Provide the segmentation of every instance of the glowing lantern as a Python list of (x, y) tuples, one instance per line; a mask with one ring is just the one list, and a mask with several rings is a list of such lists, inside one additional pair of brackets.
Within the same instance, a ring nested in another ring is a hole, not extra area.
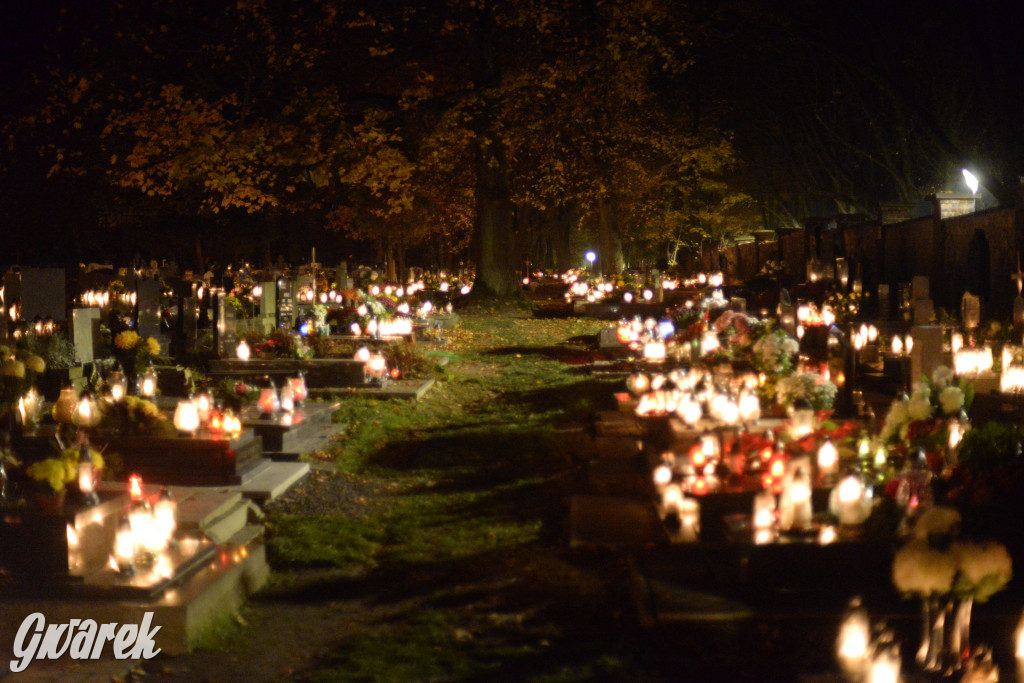
[(116, 532), (113, 553), (113, 560), (118, 572), (123, 575), (128, 576), (135, 572), (135, 550), (134, 535), (128, 518), (124, 517), (119, 523)]
[(295, 404), (301, 404), (308, 396), (308, 390), (305, 381), (304, 376), (300, 374), (298, 377), (290, 378), (289, 383), (293, 393)]
[(83, 392), (75, 408), (72, 418), (72, 422), (77, 426), (84, 428), (89, 428), (94, 426), (99, 423), (100, 415), (92, 398), (87, 392)]
[(835, 511), (841, 525), (846, 526), (853, 526), (858, 525), (865, 521), (871, 512), (871, 502), (861, 478), (855, 474), (851, 474), (843, 478), (835, 490), (835, 497), (834, 501)]
[(204, 424), (209, 422), (212, 408), (212, 401), (210, 395), (206, 392), (201, 392), (195, 396), (193, 403), (194, 402), (200, 422)]
[(143, 484), (141, 476), (137, 474), (132, 474), (129, 478), (129, 497), (132, 503), (141, 502), (144, 495)]
[(147, 398), (151, 398), (155, 396), (157, 387), (157, 375), (155, 369), (151, 364), (141, 377), (139, 387), (140, 391), (140, 395)]
[(286, 413), (290, 413), (293, 412), (295, 405), (295, 396), (294, 391), (290, 382), (285, 383), (280, 393), (280, 402), (281, 410)]
[(377, 380), (381, 380), (385, 378), (387, 367), (387, 363), (385, 357), (379, 353), (375, 353), (370, 356), (366, 363), (366, 374), (372, 379)]
[(837, 655), (841, 669), (850, 679), (858, 679), (862, 676), (869, 661), (870, 649), (870, 621), (859, 597), (855, 597), (851, 601), (841, 624), (837, 641)]
[(262, 415), (267, 416), (271, 415), (277, 412), (281, 407), (277, 389), (273, 386), (263, 388), (257, 401), (258, 407)]
[(179, 401), (176, 407), (173, 418), (173, 423), (176, 429), (187, 434), (194, 435), (200, 424), (200, 419), (198, 410), (192, 399), (186, 398)]
[(249, 346), (245, 340), (243, 340), (238, 343), (236, 350), (236, 355), (239, 360), (246, 361), (250, 359), (251, 351)]
[(91, 450), (88, 441), (83, 439), (80, 449), (78, 468), (78, 475), (79, 489), (83, 497), (84, 501), (87, 505), (96, 505), (100, 502), (96, 492), (97, 482), (97, 471), (91, 456)]
[(108, 383), (110, 390), (111, 399), (115, 402), (119, 402), (124, 399), (127, 392), (127, 382), (122, 372), (113, 372), (108, 379)]
[(838, 467), (838, 451), (835, 446), (830, 440), (826, 439), (819, 449), (817, 455), (817, 461), (819, 473), (822, 478), (828, 478), (836, 474)]
[(354, 355), (354, 359), (360, 362), (365, 363), (369, 361), (371, 353), (367, 347), (361, 347), (356, 351)]
[(755, 531), (770, 529), (774, 528), (775, 520), (776, 501), (775, 496), (771, 490), (765, 489), (755, 495), (753, 504), (752, 525)]
[(635, 373), (627, 378), (627, 389), (635, 396), (645, 393), (650, 387), (650, 382), (647, 376), (642, 373)]
[(811, 482), (806, 470), (802, 465), (797, 465), (784, 483), (779, 503), (779, 525), (782, 530), (787, 531), (791, 529), (800, 530), (806, 530), (810, 528), (812, 519)]
[(161, 487), (160, 494), (153, 510), (160, 536), (164, 538), (164, 545), (172, 539), (176, 526), (176, 503), (171, 497), (167, 488)]

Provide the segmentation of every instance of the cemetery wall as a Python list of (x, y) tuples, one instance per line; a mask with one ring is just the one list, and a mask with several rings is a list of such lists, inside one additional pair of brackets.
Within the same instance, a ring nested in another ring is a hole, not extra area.
[(886, 223), (876, 220), (841, 226), (834, 230), (799, 230), (780, 235), (777, 240), (737, 245), (719, 251), (707, 250), (701, 256), (702, 267), (708, 271), (721, 269), (733, 283), (751, 278), (771, 259), (780, 259), (784, 278), (794, 282), (805, 281), (808, 256), (819, 256), (831, 245), (835, 256), (844, 256), (849, 260), (851, 277), (861, 275), (865, 292), (876, 292), (879, 284), (889, 284), (894, 293), (900, 283), (909, 283), (915, 275), (929, 276), (934, 304), (952, 311), (958, 310), (961, 295), (967, 290), (982, 297), (985, 314), (1000, 318), (1008, 318), (1017, 287), (1011, 276), (1017, 271), (1018, 229), (1024, 230), (1024, 202), (1019, 207), (999, 208), (940, 219), (935, 215), (906, 221)]

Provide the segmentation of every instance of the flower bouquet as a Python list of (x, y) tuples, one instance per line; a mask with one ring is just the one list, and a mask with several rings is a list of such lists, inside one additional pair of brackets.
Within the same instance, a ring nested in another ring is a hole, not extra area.
[(929, 465), (934, 470), (939, 471), (945, 466), (945, 455), (950, 448), (950, 426), (955, 421), (964, 421), (963, 415), (970, 407), (973, 397), (973, 385), (955, 378), (952, 370), (944, 366), (939, 366), (933, 372), (931, 378), (925, 377), (914, 385), (912, 395), (900, 398), (893, 402), (886, 416), (880, 436), (897, 452), (905, 456), (920, 449), (926, 453)]
[(917, 655), (918, 664), (927, 671), (948, 673), (959, 669), (969, 651), (969, 631), (973, 602), (986, 602), (993, 594), (1005, 588), (1012, 576), (1012, 561), (1006, 547), (996, 542), (976, 543), (957, 539), (962, 516), (954, 509), (935, 505), (922, 512), (913, 526), (910, 540), (895, 554), (892, 567), (892, 583), (904, 596), (922, 599), (923, 627), (922, 642)]
[(836, 396), (837, 388), (835, 384), (824, 378), (821, 374), (810, 372), (797, 372), (779, 379), (775, 386), (775, 398), (779, 404), (788, 407), (799, 401), (806, 401), (816, 411), (825, 410), (831, 408)]

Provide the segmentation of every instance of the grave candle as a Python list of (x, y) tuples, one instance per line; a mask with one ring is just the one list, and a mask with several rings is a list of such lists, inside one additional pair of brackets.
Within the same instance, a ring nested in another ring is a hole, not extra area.
[(698, 540), (700, 527), (700, 504), (696, 499), (688, 497), (683, 497), (679, 502), (678, 512), (681, 525), (681, 533), (683, 540), (692, 542)]
[(860, 597), (852, 599), (840, 628), (837, 645), (839, 663), (845, 675), (853, 679), (858, 679), (862, 675), (869, 660), (870, 630), (870, 624), (867, 612), (862, 606)]
[(135, 545), (133, 532), (129, 521), (126, 515), (119, 523), (116, 532), (112, 559), (117, 571), (123, 575), (130, 575), (134, 573), (135, 569)]
[(249, 346), (245, 340), (241, 340), (237, 346), (236, 351), (237, 359), (245, 361), (249, 360), (251, 352)]
[(755, 531), (759, 531), (774, 528), (775, 518), (776, 501), (774, 493), (769, 489), (764, 489), (755, 495), (753, 505), (752, 525)]
[(56, 422), (61, 423), (72, 423), (77, 400), (77, 394), (72, 386), (63, 387), (53, 408), (53, 416)]
[(853, 473), (843, 478), (836, 490), (836, 510), (841, 526), (854, 526), (863, 522), (866, 517), (865, 512), (865, 488), (860, 478)]
[(838, 472), (838, 452), (834, 444), (827, 438), (819, 449), (817, 455), (817, 461), (819, 473), (822, 479), (827, 479), (832, 477)]
[(200, 424), (200, 418), (198, 410), (192, 399), (186, 398), (179, 401), (176, 407), (173, 418), (173, 423), (176, 429), (190, 435), (194, 435)]

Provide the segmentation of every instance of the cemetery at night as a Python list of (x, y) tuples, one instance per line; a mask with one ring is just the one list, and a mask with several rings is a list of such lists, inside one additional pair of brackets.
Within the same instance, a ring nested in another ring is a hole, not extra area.
[(944, 3), (576, 1), (507, 0), (65, 3), (0, 8), (0, 474), (0, 681), (628, 681), (892, 683), (1024, 681), (1024, 150), (1019, 9)]

